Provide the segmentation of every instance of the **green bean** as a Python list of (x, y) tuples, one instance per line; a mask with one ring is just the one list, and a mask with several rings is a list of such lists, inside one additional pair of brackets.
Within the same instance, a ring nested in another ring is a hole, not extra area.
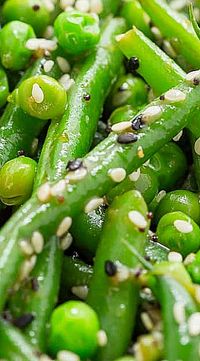
[(18, 360), (29, 361), (39, 361), (39, 359), (32, 348), (28, 343), (24, 336), (20, 334), (20, 331), (16, 329), (11, 325), (7, 322), (1, 319), (0, 322), (0, 337), (1, 341), (0, 356), (3, 360), (4, 358), (8, 361)]
[(88, 286), (90, 282), (91, 278), (93, 274), (93, 268), (82, 261), (78, 259), (74, 259), (68, 256), (65, 256), (63, 260), (61, 283), (62, 285), (61, 292), (63, 291), (62, 288), (66, 290), (70, 290), (74, 286), (84, 286), (84, 285)]
[[(100, 244), (95, 258), (94, 275), (91, 281), (87, 302), (96, 310), (99, 317), (101, 326), (106, 333), (108, 340), (107, 344), (98, 350), (95, 360), (112, 360), (123, 355), (126, 351), (130, 341), (134, 324), (130, 319), (134, 320), (137, 307), (138, 291), (138, 286), (132, 284), (126, 271), (126, 266), (134, 268), (138, 265), (138, 260), (134, 258), (130, 252), (125, 250), (124, 240), (130, 243), (142, 254), (144, 253), (144, 244), (148, 228), (147, 209), (145, 202), (139, 192), (135, 191), (130, 191), (115, 200), (109, 209), (103, 231)], [(121, 329), (120, 333), (116, 333), (116, 329)], [(142, 228), (144, 232), (140, 232)]]
[(163, 261), (167, 261), (168, 253), (169, 253), (169, 249), (156, 241), (156, 242), (153, 241), (148, 239), (146, 241), (145, 249), (145, 253), (146, 257), (150, 259), (151, 262), (155, 263), (155, 262), (159, 263)]
[(122, 6), (121, 13), (120, 11), (121, 16), (125, 18), (130, 28), (134, 25), (147, 36), (147, 37), (152, 38), (152, 33), (150, 29), (149, 22), (150, 24), (150, 19), (146, 13), (144, 11), (140, 4), (137, 0), (123, 0), (123, 4)]
[[(96, 147), (84, 158), (83, 163), (87, 168), (81, 167), (75, 171), (68, 171), (66, 179), (70, 183), (62, 182), (62, 189), (59, 182), (57, 197), (50, 194), (51, 190), (50, 185), (46, 184), (40, 188), (35, 196), (17, 212), (13, 216), (2, 229), (0, 233), (1, 238), (0, 253), (0, 264), (4, 277), (0, 277), (0, 308), (3, 306), (7, 297), (7, 291), (12, 285), (16, 278), (16, 271), (23, 262), (24, 258), (19, 246), (19, 242), (21, 238), (29, 240), (34, 231), (40, 231), (46, 240), (52, 235), (56, 233), (59, 226), (64, 217), (70, 216), (72, 218), (83, 210), (87, 212), (97, 207), (103, 200), (101, 197), (109, 192), (115, 184), (115, 182), (110, 175), (110, 169), (123, 168), (128, 174), (137, 169), (186, 125), (190, 118), (196, 110), (199, 100), (200, 87), (186, 84), (182, 84), (176, 89), (183, 93), (185, 97), (185, 101), (172, 104), (157, 100), (145, 109), (147, 115), (154, 105), (154, 109), (159, 110), (159, 116), (151, 118), (151, 124), (146, 126), (136, 134), (132, 132), (121, 134), (113, 133)], [(71, 218), (64, 219), (65, 229), (71, 222)], [(6, 258), (1, 251), (6, 249)]]
[(100, 17), (105, 17), (111, 14), (115, 15), (121, 4), (120, 0), (101, 0), (102, 2), (102, 11), (100, 15), (102, 16)]
[(166, 4), (161, 0), (139, 0), (143, 7), (154, 23), (161, 31), (164, 36), (171, 41), (173, 47), (177, 53), (182, 55), (186, 59), (187, 63), (194, 67), (198, 69), (200, 66), (199, 54), (200, 46), (200, 42), (193, 30), (191, 24), (188, 19), (174, 11)]
[(191, 277), (193, 282), (200, 284), (200, 251), (199, 251), (195, 254), (190, 254), (187, 259), (186, 257), (184, 264), (185, 263), (187, 270), (189, 273)]
[(7, 24), (1, 29), (0, 34), (0, 56), (2, 64), (6, 69), (16, 70), (20, 70), (25, 68), (29, 61), (31, 57), (32, 53), (26, 46), (26, 42), (31, 38), (35, 38), (35, 34), (31, 26), (22, 22), (18, 21), (12, 21)]
[(41, 0), (8, 0), (4, 2), (2, 10), (2, 17), (5, 22), (9, 22), (15, 20), (23, 21), (31, 25), (38, 36), (42, 35), (50, 21), (50, 14), (43, 4)]

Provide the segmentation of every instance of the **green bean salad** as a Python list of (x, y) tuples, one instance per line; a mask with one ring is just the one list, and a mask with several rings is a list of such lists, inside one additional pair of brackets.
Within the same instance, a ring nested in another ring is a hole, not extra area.
[(0, 361), (200, 361), (200, 4), (198, 0), (0, 0)]

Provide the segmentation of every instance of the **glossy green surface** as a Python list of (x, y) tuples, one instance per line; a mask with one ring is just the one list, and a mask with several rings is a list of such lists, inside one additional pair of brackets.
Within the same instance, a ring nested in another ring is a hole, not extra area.
[[(198, 225), (189, 217), (185, 214), (179, 211), (165, 214), (160, 220), (157, 227), (156, 231), (157, 237), (158, 235), (159, 242), (170, 249), (170, 251), (175, 251), (181, 253), (185, 258), (189, 253), (196, 252), (200, 247), (200, 229)], [(176, 227), (176, 222), (183, 221), (183, 226), (179, 228)], [(185, 230), (186, 225), (186, 232)]]
[[(103, 196), (111, 190), (114, 184), (108, 173), (110, 168), (123, 167), (128, 174), (137, 169), (176, 134), (186, 125), (196, 107), (199, 102), (200, 91), (200, 87), (193, 87), (183, 84), (178, 88), (185, 92), (186, 96), (183, 106), (169, 104), (165, 103), (162, 107), (163, 110), (161, 118), (146, 127), (139, 133), (137, 142), (125, 145), (118, 143), (116, 134), (112, 134), (91, 151), (84, 159), (84, 163), (88, 169), (88, 173), (81, 181), (76, 184), (66, 186), (62, 196), (68, 201), (61, 203), (54, 197), (45, 204), (39, 202), (36, 195), (29, 201), (17, 212), (14, 215), (1, 230), (0, 234), (1, 238), (0, 251), (0, 262), (3, 266), (3, 273), (4, 277), (0, 277), (0, 291), (2, 295), (0, 302), (1, 309), (6, 301), (6, 292), (13, 283), (16, 277), (16, 271), (23, 260), (23, 256), (18, 245), (18, 241), (21, 237), (25, 238), (30, 236), (34, 230), (40, 230), (46, 239), (55, 233), (58, 226), (66, 215), (73, 217), (81, 212), (90, 199), (97, 196)], [(137, 154), (138, 146), (143, 147), (144, 157), (140, 159)], [(156, 100), (154, 104), (160, 104), (160, 100)], [(7, 252), (1, 253), (6, 246)], [(18, 226), (13, 228), (13, 224)]]
[(9, 22), (14, 20), (18, 20), (30, 24), (33, 28), (36, 34), (41, 36), (45, 30), (50, 21), (50, 14), (43, 4), (41, 0), (6, 0), (2, 9), (2, 17), (5, 22)]
[(195, 256), (193, 261), (189, 264), (186, 266), (187, 270), (189, 273), (193, 281), (194, 282), (200, 284), (200, 251), (198, 251)]
[(30, 38), (35, 38), (35, 34), (31, 26), (25, 23), (18, 21), (12, 21), (5, 25), (0, 31), (0, 56), (2, 64), (6, 69), (15, 70), (20, 70), (25, 68), (29, 61), (32, 54), (32, 51), (26, 48), (26, 43)]
[[(94, 268), (94, 275), (91, 281), (87, 301), (96, 311), (99, 317), (101, 326), (107, 335), (108, 341), (105, 347), (99, 348), (93, 360), (98, 360), (109, 361), (121, 356), (125, 353), (130, 341), (134, 325), (134, 321), (137, 308), (138, 292), (138, 286), (133, 284), (131, 280), (127, 280), (119, 282), (105, 273), (105, 262), (109, 260), (115, 263), (118, 262), (123, 265), (133, 268), (138, 266), (138, 261), (126, 247), (124, 243), (125, 241), (135, 247), (140, 254), (144, 254), (144, 246), (146, 235), (148, 230), (147, 209), (145, 202), (139, 192), (135, 191), (130, 191), (119, 197), (114, 201), (108, 211), (101, 238), (100, 244), (95, 257)], [(146, 221), (146, 226), (144, 232), (140, 232), (138, 226), (131, 222), (128, 215), (132, 211), (140, 212)], [(121, 330), (121, 332), (116, 332), (116, 330)]]
[(54, 355), (56, 355), (58, 351), (64, 350), (68, 350), (73, 352), (77, 354), (84, 359), (91, 356), (95, 353), (97, 346), (97, 334), (100, 327), (98, 318), (96, 313), (91, 307), (84, 303), (80, 301), (69, 301), (61, 305), (56, 308), (53, 312), (51, 317), (50, 326), (50, 333), (49, 346), (50, 352)]
[(67, 53), (75, 55), (79, 55), (84, 52), (89, 50), (95, 46), (98, 42), (100, 37), (100, 33), (99, 20), (97, 16), (93, 14), (89, 14), (80, 12), (75, 10), (73, 11), (67, 11), (59, 14), (55, 21), (54, 26), (55, 34), (58, 38), (58, 42), (60, 45)]
[(122, 8), (120, 13), (126, 20), (130, 28), (134, 27), (132, 26), (134, 25), (148, 37), (151, 38), (152, 36), (149, 23), (150, 23), (150, 19), (146, 13), (144, 11), (140, 4), (137, 0), (123, 0), (123, 3)]
[(176, 191), (169, 192), (160, 202), (155, 214), (155, 221), (158, 222), (161, 218), (164, 215), (170, 212), (180, 211), (184, 213), (190, 217), (198, 224), (200, 223), (200, 211), (199, 198), (198, 194), (185, 190), (174, 190)]
[(138, 110), (130, 105), (125, 105), (123, 106), (118, 108), (113, 111), (109, 118), (108, 123), (111, 127), (114, 124), (125, 121), (131, 121), (134, 117)]
[(9, 86), (7, 76), (3, 68), (0, 67), (0, 107), (4, 106), (7, 100), (7, 98), (9, 94)]
[(26, 157), (20, 157), (13, 159), (4, 164), (0, 171), (0, 198), (3, 203), (7, 205), (20, 205), (26, 201), (30, 196), (32, 192), (34, 180), (37, 168), (37, 163), (30, 158)]
[[(58, 83), (54, 78), (44, 75), (38, 75), (27, 79), (22, 82), (17, 90), (16, 97), (16, 102), (23, 110), (25, 112), (34, 117), (41, 119), (46, 120), (62, 116), (65, 110), (67, 103), (67, 95), (66, 91), (63, 86)], [(39, 91), (39, 96), (38, 101), (36, 97)], [(33, 90), (36, 85), (37, 87), (36, 91)]]

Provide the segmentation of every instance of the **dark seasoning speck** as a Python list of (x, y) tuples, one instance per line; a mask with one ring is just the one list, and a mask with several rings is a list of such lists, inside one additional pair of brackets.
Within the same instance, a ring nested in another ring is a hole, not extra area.
[(120, 134), (117, 138), (117, 142), (121, 144), (128, 144), (136, 142), (138, 140), (138, 136), (136, 134), (128, 132), (129, 133)]
[(112, 277), (116, 275), (117, 271), (117, 267), (114, 262), (113, 262), (109, 260), (108, 259), (105, 263), (105, 273), (110, 277)]

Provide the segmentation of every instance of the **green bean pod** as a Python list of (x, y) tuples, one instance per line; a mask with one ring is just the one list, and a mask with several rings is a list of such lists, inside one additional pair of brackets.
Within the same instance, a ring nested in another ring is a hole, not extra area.
[(187, 271), (189, 272), (190, 276), (192, 279), (192, 281), (198, 284), (200, 284), (200, 251), (199, 251), (195, 254), (189, 255), (189, 257), (193, 257), (191, 258), (193, 259), (186, 264)]
[[(87, 212), (104, 201), (102, 197), (110, 191), (116, 183), (110, 175), (110, 169), (123, 168), (127, 175), (136, 170), (156, 152), (182, 129), (186, 126), (196, 108), (199, 103), (200, 87), (183, 83), (176, 89), (184, 93), (184, 101), (172, 104), (158, 99), (145, 108), (147, 115), (151, 107), (156, 105), (156, 112), (159, 110), (156, 117), (151, 118), (151, 124), (144, 126), (137, 134), (133, 132), (121, 134), (112, 133), (83, 159), (83, 166), (76, 171), (68, 171), (61, 189), (59, 184), (59, 192), (53, 195), (51, 192), (51, 186), (47, 184), (38, 189), (38, 192), (19, 211), (15, 213), (1, 230), (0, 235), (1, 239), (0, 250), (0, 267), (3, 277), (0, 277), (0, 308), (2, 308), (7, 297), (7, 291), (13, 284), (17, 275), (17, 271), (25, 258), (22, 253), (19, 245), (20, 239), (29, 239), (34, 231), (40, 231), (46, 241), (57, 232), (59, 226), (65, 217), (70, 216), (72, 219), (83, 210)], [(65, 220), (69, 225), (70, 220)]]
[(182, 55), (188, 63), (194, 68), (199, 69), (200, 67), (200, 59), (199, 55), (200, 47), (200, 41), (197, 37), (192, 28), (191, 24), (185, 16), (181, 14), (181, 15), (171, 9), (170, 6), (165, 3), (161, 0), (139, 0), (143, 8), (147, 13), (150, 17), (154, 23), (161, 31), (164, 36), (171, 41), (173, 47), (177, 53)]
[(36, 354), (35, 350), (30, 346), (25, 337), (21, 334), (19, 330), (15, 328), (7, 322), (1, 319), (0, 322), (0, 341), (1, 339), (0, 355), (1, 359), (5, 359), (8, 361), (18, 360), (29, 361), (39, 361), (39, 359)]
[[(137, 307), (138, 291), (138, 286), (132, 284), (132, 280), (129, 280), (129, 276), (123, 274), (123, 267), (127, 266), (133, 268), (138, 267), (138, 260), (132, 256), (131, 252), (126, 250), (123, 242), (125, 241), (133, 245), (139, 253), (144, 254), (144, 243), (148, 229), (147, 208), (143, 199), (139, 192), (135, 191), (131, 191), (117, 198), (109, 208), (100, 243), (95, 259), (94, 270), (94, 275), (91, 281), (87, 302), (96, 310), (100, 320), (101, 327), (106, 333), (108, 340), (107, 344), (98, 350), (95, 360), (103, 360), (105, 361), (112, 360), (123, 355), (129, 345), (134, 325), (134, 320)], [(109, 273), (109, 269), (110, 262), (113, 266), (114, 270)], [(141, 224), (136, 221), (137, 214), (141, 219)], [(141, 232), (140, 228), (144, 228), (145, 232)], [(121, 329), (120, 333), (116, 332), (116, 329)]]

